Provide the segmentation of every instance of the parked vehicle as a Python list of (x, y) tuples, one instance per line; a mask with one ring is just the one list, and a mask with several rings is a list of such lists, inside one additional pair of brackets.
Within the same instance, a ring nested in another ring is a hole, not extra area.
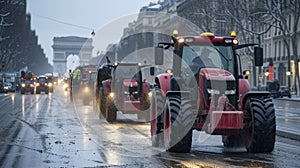
[(287, 96), (285, 97), (291, 98), (291, 93), (288, 87), (289, 86), (280, 86), (279, 90), (279, 94), (281, 98)]

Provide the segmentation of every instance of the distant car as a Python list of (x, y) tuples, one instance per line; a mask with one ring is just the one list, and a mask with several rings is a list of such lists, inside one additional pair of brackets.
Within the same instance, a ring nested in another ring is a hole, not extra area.
[(4, 83), (0, 82), (0, 93), (8, 93), (8, 87), (2, 84)]
[(13, 86), (10, 82), (5, 82), (5, 86), (4, 86), (7, 90), (11, 92), (14, 91)]
[(31, 92), (29, 93), (34, 94), (34, 85), (33, 80), (27, 79), (23, 80), (21, 80), (21, 88), (20, 90), (21, 94), (25, 94), (27, 92)]
[(280, 96), (281, 97), (287, 96), (287, 97), (291, 98), (291, 93), (288, 88), (287, 86), (280, 86), (279, 90)]
[(52, 89), (52, 83), (48, 83), (47, 79), (49, 79), (45, 76), (40, 76), (37, 78), (36, 89), (36, 94), (40, 94), (41, 92), (45, 92), (45, 94), (48, 94), (49, 92), (49, 88), (51, 87)]

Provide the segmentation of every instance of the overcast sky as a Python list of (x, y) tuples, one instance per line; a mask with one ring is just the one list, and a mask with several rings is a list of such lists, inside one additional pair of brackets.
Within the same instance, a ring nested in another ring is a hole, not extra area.
[(52, 58), (53, 54), (51, 45), (53, 44), (53, 37), (74, 36), (86, 37), (90, 38), (93, 28), (99, 37), (100, 33), (105, 43), (94, 46), (96, 50), (105, 50), (107, 44), (117, 42), (122, 34), (124, 28), (127, 26), (128, 22), (135, 20), (140, 8), (149, 4), (149, 2), (157, 2), (157, 0), (27, 0), (27, 12), (31, 14), (31, 27), (35, 30), (38, 37), (39, 44), (41, 44), (47, 57), (49, 57), (52, 65)]

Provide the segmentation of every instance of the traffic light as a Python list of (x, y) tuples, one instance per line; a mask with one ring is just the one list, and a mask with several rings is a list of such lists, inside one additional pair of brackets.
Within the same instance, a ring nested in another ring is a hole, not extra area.
[(2, 62), (2, 68), (6, 67), (5, 66), (5, 62), (3, 60)]

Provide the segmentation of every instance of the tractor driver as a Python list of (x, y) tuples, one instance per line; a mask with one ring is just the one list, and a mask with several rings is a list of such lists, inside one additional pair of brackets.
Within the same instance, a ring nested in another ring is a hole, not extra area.
[(208, 67), (214, 67), (214, 63), (213, 62), (209, 57), (209, 56), (211, 52), (209, 49), (205, 48), (203, 49), (202, 50), (201, 55), (196, 57), (193, 59), (190, 67), (192, 71), (194, 74), (198, 73), (201, 68)]

